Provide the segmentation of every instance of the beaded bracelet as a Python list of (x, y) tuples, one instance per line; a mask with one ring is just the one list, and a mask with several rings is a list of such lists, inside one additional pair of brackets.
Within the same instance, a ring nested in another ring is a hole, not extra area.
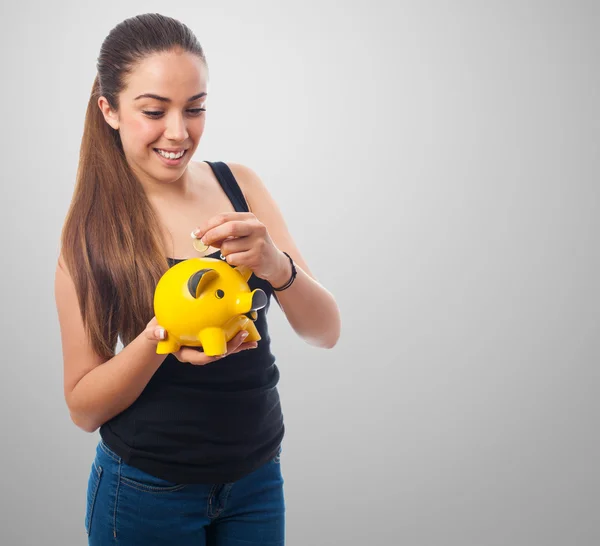
[(283, 252), (288, 258), (290, 262), (292, 268), (292, 272), (291, 277), (287, 283), (281, 287), (277, 288), (273, 287), (273, 290), (278, 291), (282, 291), (290, 287), (294, 281), (297, 274), (297, 269), (296, 271), (295, 265), (292, 259), (288, 253), (284, 251)]

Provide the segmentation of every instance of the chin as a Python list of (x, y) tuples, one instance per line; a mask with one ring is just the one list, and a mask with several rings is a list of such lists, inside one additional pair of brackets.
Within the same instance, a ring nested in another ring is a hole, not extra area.
[(182, 176), (186, 169), (187, 165), (184, 167), (180, 168), (175, 171), (167, 172), (169, 173), (159, 172), (153, 172), (152, 177), (158, 181), (167, 184), (174, 183), (181, 179)]

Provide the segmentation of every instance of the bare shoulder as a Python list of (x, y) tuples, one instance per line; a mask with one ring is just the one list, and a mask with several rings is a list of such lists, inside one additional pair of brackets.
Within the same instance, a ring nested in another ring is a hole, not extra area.
[(240, 177), (243, 179), (242, 182), (243, 183), (247, 181), (247, 179), (259, 179), (258, 174), (252, 169), (249, 166), (238, 163), (230, 162), (226, 163), (233, 173), (236, 178)]
[(227, 162), (227, 164), (234, 176), (248, 204), (250, 211), (254, 213), (255, 210), (261, 210), (266, 201), (272, 207), (274, 206), (278, 208), (266, 186), (266, 185), (256, 172), (248, 166), (239, 163)]
[(281, 209), (271, 194), (266, 185), (257, 173), (248, 166), (237, 163), (226, 162), (236, 179), (251, 211), (261, 223), (265, 225), (273, 242), (280, 250), (288, 252), (296, 263), (310, 276), (314, 278), (306, 262), (302, 256), (289, 230)]
[[(256, 200), (260, 198), (260, 194), (266, 190), (265, 185), (254, 170), (242, 164), (230, 162), (225, 162), (234, 176), (245, 198), (251, 213), (253, 210), (253, 205)], [(214, 177), (210, 166), (204, 161), (189, 161), (192, 168), (192, 173), (201, 187), (207, 187), (211, 184), (207, 182)]]
[[(197, 186), (200, 195), (203, 201), (206, 201), (206, 196), (215, 191), (215, 188), (221, 187), (214, 182), (215, 176), (210, 166), (206, 161), (190, 161), (188, 167)], [(256, 174), (248, 168), (242, 165), (228, 162), (227, 164), (235, 177), (245, 198), (248, 203), (250, 211), (252, 211), (252, 207), (250, 203), (250, 186)], [(220, 188), (218, 193), (222, 192)]]
[(234, 176), (245, 198), (251, 212), (253, 212), (255, 202), (261, 198), (261, 194), (267, 191), (265, 184), (254, 170), (247, 166), (239, 163), (227, 162), (227, 164)]

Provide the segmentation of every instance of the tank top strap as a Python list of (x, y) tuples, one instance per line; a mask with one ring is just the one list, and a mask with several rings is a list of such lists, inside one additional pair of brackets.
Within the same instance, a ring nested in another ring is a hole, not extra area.
[(211, 168), (224, 191), (234, 206), (235, 211), (240, 212), (249, 212), (248, 206), (240, 187), (228, 165), (224, 162), (213, 162), (205, 161)]

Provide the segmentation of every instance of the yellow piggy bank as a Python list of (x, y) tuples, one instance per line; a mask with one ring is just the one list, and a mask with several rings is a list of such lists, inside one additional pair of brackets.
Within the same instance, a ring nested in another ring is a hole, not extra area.
[(224, 261), (213, 258), (191, 258), (175, 264), (163, 274), (156, 286), (154, 296), (154, 310), (157, 321), (167, 332), (167, 338), (158, 342), (156, 354), (166, 354), (178, 351), (181, 346), (202, 346), (205, 353), (210, 356), (224, 355), (227, 350), (226, 344), (241, 330), (246, 330), (249, 334), (245, 341), (259, 341), (261, 337), (253, 322), (257, 316), (256, 312), (267, 305), (267, 297), (263, 290), (257, 289), (252, 292), (247, 282), (252, 274), (250, 269), (243, 267), (232, 267)]

